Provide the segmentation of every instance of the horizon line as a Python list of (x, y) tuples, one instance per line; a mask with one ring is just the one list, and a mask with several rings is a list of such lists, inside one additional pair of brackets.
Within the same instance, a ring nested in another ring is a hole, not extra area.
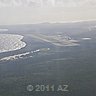
[(58, 23), (62, 24), (73, 23), (77, 23), (90, 22), (95, 22), (96, 20), (96, 19), (91, 19), (93, 20), (80, 20), (74, 21), (76, 20), (72, 21), (60, 21), (54, 22), (56, 21), (48, 22), (47, 21), (43, 22), (31, 23), (23, 23), (11, 24), (0, 24), (0, 26), (6, 26), (19, 25), (29, 25), (33, 24), (31, 25), (36, 24), (45, 24), (43, 23), (48, 24), (49, 23), (50, 24), (54, 24)]

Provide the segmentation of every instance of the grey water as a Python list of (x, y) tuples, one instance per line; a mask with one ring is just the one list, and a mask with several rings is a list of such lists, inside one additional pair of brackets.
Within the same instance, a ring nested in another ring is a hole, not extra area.
[[(34, 54), (29, 54), (33, 56), (31, 59), (30, 57), (16, 60), (12, 60), (1, 62), (0, 63), (0, 95), (3, 96), (95, 96), (96, 94), (96, 34), (95, 29), (91, 31), (88, 30), (89, 25), (92, 26), (96, 24), (92, 23), (87, 22), (89, 23), (69, 24), (52, 24), (46, 25), (48, 24), (30, 25), (26, 25), (25, 29), (25, 25), (19, 26), (0, 26), (3, 27), (8, 27), (9, 31), (4, 33), (13, 34), (19, 34), (24, 36), (24, 37), (23, 41), (26, 42), (27, 46), (26, 47), (19, 50), (9, 52), (1, 53), (0, 54), (0, 58), (1, 58), (12, 55), (21, 53), (33, 51), (42, 48), (49, 48), (51, 49), (47, 52), (43, 52)], [(50, 35), (54, 35), (60, 32), (64, 35), (67, 35), (72, 37), (79, 41), (79, 46), (64, 46), (62, 47), (53, 45), (53, 44), (28, 36), (27, 34), (33, 34), (30, 32), (35, 32)], [(34, 87), (33, 90), (29, 91), (28, 89), (28, 85), (32, 85)], [(64, 87), (63, 85), (67, 85), (67, 91), (63, 91)], [(82, 40), (82, 38), (86, 38), (89, 37), (93, 39), (87, 40)], [(63, 90), (58, 91), (59, 86)], [(44, 89), (40, 88), (42, 84)], [(52, 86), (54, 86), (54, 90), (53, 91)], [(49, 89), (48, 91), (48, 86), (50, 87)], [(0, 33), (1, 34), (3, 34), (3, 32)], [(35, 90), (38, 88), (39, 90)], [(36, 30), (38, 29), (39, 31)], [(38, 87), (39, 84), (39, 88)]]

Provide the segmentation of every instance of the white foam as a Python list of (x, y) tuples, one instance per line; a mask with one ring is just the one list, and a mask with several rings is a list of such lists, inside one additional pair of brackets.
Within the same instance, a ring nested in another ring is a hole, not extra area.
[(91, 40), (91, 38), (82, 38), (82, 40)]
[(0, 32), (8, 31), (8, 29), (0, 29)]
[[(32, 53), (37, 53), (41, 51), (42, 52), (43, 51), (47, 51), (51, 49), (49, 48), (43, 48), (39, 49), (32, 51), (19, 54), (10, 56), (5, 57), (1, 58), (0, 57), (0, 61), (4, 61), (13, 60), (20, 59), (27, 58), (31, 57), (30, 58), (34, 57), (32, 55), (28, 57), (27, 55), (30, 55)], [(23, 57), (24, 56), (26, 57)]]

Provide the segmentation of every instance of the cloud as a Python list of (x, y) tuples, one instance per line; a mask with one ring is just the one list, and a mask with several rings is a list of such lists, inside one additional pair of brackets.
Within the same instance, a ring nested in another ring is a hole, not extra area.
[(96, 0), (0, 0), (0, 7), (13, 6), (24, 6), (39, 7), (46, 7), (44, 6), (51, 7), (71, 7), (86, 6), (96, 6)]
[(0, 0), (0, 24), (29, 24), (43, 22), (68, 22), (72, 21), (89, 20), (96, 20), (96, 0)]

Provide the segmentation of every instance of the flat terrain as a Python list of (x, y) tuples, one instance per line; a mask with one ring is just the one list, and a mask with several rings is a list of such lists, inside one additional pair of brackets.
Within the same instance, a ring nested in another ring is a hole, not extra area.
[(79, 41), (75, 40), (68, 40), (64, 38), (62, 39), (63, 38), (59, 38), (58, 34), (57, 36), (48, 36), (40, 34), (36, 34), (32, 33), (34, 34), (29, 34), (29, 36), (33, 36), (31, 37), (42, 40), (46, 42), (49, 42), (57, 46), (78, 46), (80, 44), (76, 43)]

